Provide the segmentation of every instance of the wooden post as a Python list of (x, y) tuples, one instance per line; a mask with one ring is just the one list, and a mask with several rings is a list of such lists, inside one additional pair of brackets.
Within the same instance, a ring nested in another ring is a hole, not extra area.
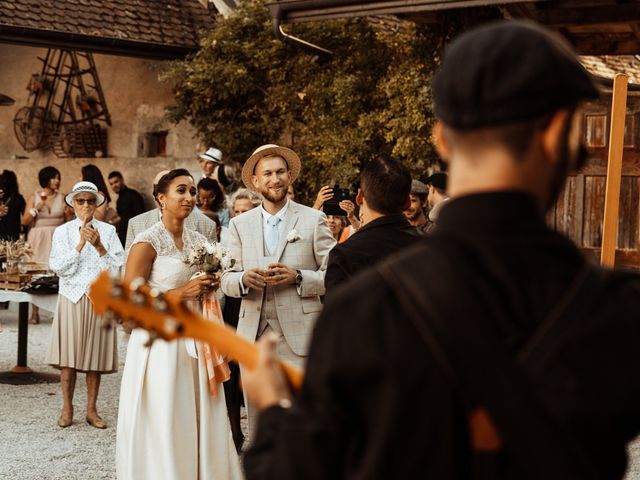
[(603, 237), (601, 255), (601, 265), (606, 267), (613, 268), (615, 264), (615, 255), (617, 243), (620, 195), (625, 126), (628, 76), (624, 74), (618, 74), (614, 77), (608, 162), (606, 184), (603, 229)]

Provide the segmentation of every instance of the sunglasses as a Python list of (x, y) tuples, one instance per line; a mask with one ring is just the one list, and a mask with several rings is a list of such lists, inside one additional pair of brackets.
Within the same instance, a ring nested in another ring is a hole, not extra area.
[(88, 199), (74, 199), (74, 202), (79, 205), (81, 206), (85, 204), (86, 203), (89, 205), (96, 205), (96, 199), (94, 198), (90, 198)]

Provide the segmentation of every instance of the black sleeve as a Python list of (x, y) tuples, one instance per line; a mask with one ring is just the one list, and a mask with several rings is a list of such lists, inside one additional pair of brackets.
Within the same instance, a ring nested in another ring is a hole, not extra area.
[(219, 165), (218, 168), (217, 176), (220, 183), (223, 187), (227, 187), (230, 185), (230, 181), (227, 177), (224, 169), (224, 165)]
[(325, 276), (325, 287), (327, 294), (337, 286), (345, 282), (348, 278), (348, 274), (345, 268), (345, 264), (346, 260), (344, 252), (340, 246), (336, 246), (330, 251)]
[(137, 191), (133, 191), (132, 199), (133, 207), (133, 212), (131, 218), (132, 218), (146, 211), (145, 209), (144, 200), (141, 194)]
[(16, 202), (17, 208), (21, 216), (24, 212), (26, 207), (26, 202), (23, 196), (19, 194), (16, 198)]

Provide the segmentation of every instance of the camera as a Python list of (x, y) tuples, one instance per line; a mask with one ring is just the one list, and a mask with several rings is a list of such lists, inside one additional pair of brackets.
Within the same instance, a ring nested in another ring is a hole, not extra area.
[(324, 201), (323, 207), (323, 211), (326, 215), (339, 216), (345, 216), (348, 214), (338, 206), (340, 202), (346, 200), (351, 200), (350, 195), (349, 189), (344, 188), (340, 188), (338, 184), (337, 184), (332, 187), (333, 193), (333, 197), (325, 202)]

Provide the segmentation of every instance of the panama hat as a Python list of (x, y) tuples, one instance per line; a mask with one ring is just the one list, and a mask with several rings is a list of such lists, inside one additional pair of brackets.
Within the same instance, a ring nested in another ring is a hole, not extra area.
[(273, 144), (266, 144), (256, 149), (245, 163), (242, 169), (242, 181), (248, 189), (255, 191), (252, 183), (251, 178), (255, 171), (255, 166), (262, 158), (272, 156), (280, 156), (285, 160), (291, 173), (291, 181), (294, 182), (299, 175), (301, 170), (301, 161), (297, 154), (291, 149)]
[(65, 196), (65, 203), (73, 208), (73, 200), (78, 194), (83, 193), (91, 193), (96, 197), (97, 201), (96, 205), (99, 206), (103, 204), (105, 200), (105, 198), (98, 190), (95, 184), (91, 182), (86, 181), (82, 181), (75, 184), (71, 192)]
[(206, 161), (210, 161), (214, 162), (219, 165), (223, 164), (222, 159), (222, 152), (218, 149), (214, 148), (210, 148), (204, 153), (199, 155), (200, 158)]

